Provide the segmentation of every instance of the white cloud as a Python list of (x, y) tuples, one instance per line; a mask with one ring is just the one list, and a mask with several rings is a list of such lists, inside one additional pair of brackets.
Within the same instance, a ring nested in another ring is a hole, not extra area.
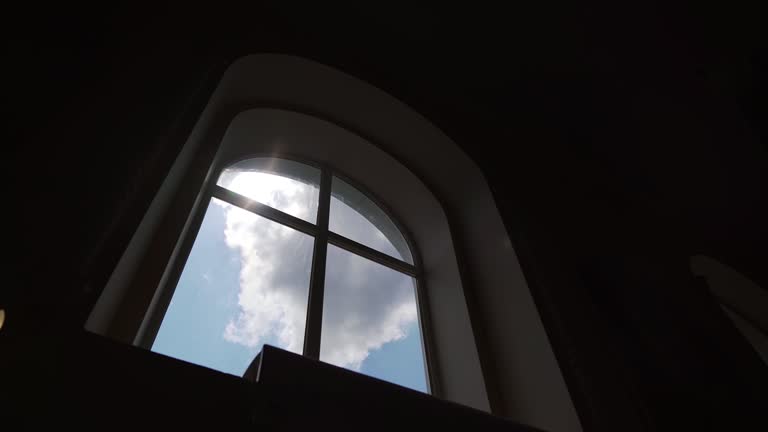
[[(239, 313), (227, 324), (223, 337), (228, 341), (255, 348), (268, 341), (289, 350), (301, 353), (305, 323), (313, 238), (233, 206), (219, 202), (226, 210), (225, 240), (228, 246), (238, 251), (241, 259), (240, 289), (238, 297)], [(329, 246), (321, 358), (330, 363), (358, 370), (371, 351), (381, 348), (384, 344), (404, 338), (406, 328), (417, 319), (413, 287), (411, 278)], [(248, 192), (248, 196), (299, 217), (306, 217), (318, 190), (296, 181), (268, 174), (248, 172), (233, 176), (225, 187)], [(361, 218), (343, 204), (344, 211), (335, 213), (333, 217), (344, 218), (344, 223), (360, 223)]]
[(344, 276), (342, 272), (332, 277), (337, 283), (326, 288), (326, 295), (334, 306), (329, 307), (324, 317), (323, 343), (321, 349), (321, 360), (358, 371), (371, 352), (380, 348), (387, 343), (399, 340), (406, 336), (406, 328), (418, 318), (413, 295), (413, 286), (409, 278), (397, 274), (389, 269), (384, 272), (374, 270), (375, 264), (365, 262), (362, 258), (350, 256), (340, 250), (332, 259), (332, 265), (344, 270), (352, 270), (356, 268), (371, 271), (373, 277), (366, 282), (365, 289), (360, 289), (361, 285), (352, 284), (349, 276)]
[(276, 339), (276, 344), (295, 352), (301, 352), (304, 327), (312, 248), (312, 240), (307, 236), (233, 206), (224, 204), (226, 213), (225, 222), (225, 239), (228, 246), (238, 251), (241, 259), (240, 287), (238, 297), (239, 313), (226, 327), (224, 334), (225, 340), (251, 347), (258, 347), (269, 339)]

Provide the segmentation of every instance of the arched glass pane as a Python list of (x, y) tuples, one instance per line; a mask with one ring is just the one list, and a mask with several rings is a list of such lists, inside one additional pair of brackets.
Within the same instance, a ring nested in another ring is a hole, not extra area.
[(383, 210), (361, 192), (335, 176), (332, 183), (332, 196), (330, 208), (329, 230), (376, 250), (413, 265), (413, 258), (403, 235)]
[(276, 158), (253, 158), (238, 162), (224, 169), (217, 182), (220, 186), (291, 215), (316, 224), (319, 195), (319, 187), (321, 174), (319, 169), (308, 165), (288, 160)]
[(416, 299), (415, 282), (413, 278), (332, 245), (328, 245), (322, 323), (320, 360), (423, 392), (428, 390)]

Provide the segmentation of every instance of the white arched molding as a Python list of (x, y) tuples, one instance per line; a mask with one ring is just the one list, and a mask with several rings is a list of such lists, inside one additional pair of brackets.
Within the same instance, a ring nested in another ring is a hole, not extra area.
[[(178, 214), (190, 215), (206, 178), (233, 154), (247, 153), (284, 153), (324, 162), (350, 177), (382, 200), (411, 234), (423, 262), (434, 361), (431, 372), (437, 377), (440, 397), (487, 411), (491, 409), (484, 379), (493, 379), (500, 394), (493, 412), (553, 432), (581, 430), (570, 396), (489, 188), (480, 170), (450, 139), (426, 119), (396, 99), (373, 86), (334, 69), (308, 60), (284, 55), (261, 54), (242, 57), (228, 68), (126, 251), (91, 315), (87, 329), (125, 339), (116, 329), (126, 326), (110, 317), (134, 315), (125, 311), (122, 303), (145, 304), (131, 299), (138, 283), (127, 275), (135, 274), (149, 261), (146, 257), (150, 243), (154, 254), (171, 254), (173, 247), (157, 247), (157, 237), (177, 237), (185, 221)], [(482, 327), (488, 349), (481, 366), (472, 326)], [(465, 298), (470, 289), (477, 307), (470, 312)], [(460, 276), (456, 252), (462, 257)], [(138, 331), (135, 321), (127, 328)]]

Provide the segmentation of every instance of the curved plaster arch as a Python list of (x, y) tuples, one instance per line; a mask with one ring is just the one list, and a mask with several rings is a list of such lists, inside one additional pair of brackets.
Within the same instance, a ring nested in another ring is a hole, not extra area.
[[(463, 258), (459, 280), (460, 290), (443, 290), (454, 294), (456, 316), (439, 312), (444, 305), (434, 297), (434, 287), (447, 285), (449, 278), (429, 283), (429, 297), (443, 398), (485, 410), (491, 410), (484, 379), (493, 379), (499, 394), (493, 412), (551, 431), (581, 431), (577, 416), (537, 311), (489, 188), (480, 170), (451, 139), (419, 114), (388, 94), (362, 81), (319, 63), (287, 55), (259, 54), (240, 58), (228, 68), (197, 123), (116, 271), (126, 272), (146, 248), (161, 219), (181, 192), (204, 184), (205, 173), (200, 172), (201, 163), (209, 168), (213, 153), (206, 159), (204, 150), (219, 143), (238, 114), (257, 107), (288, 108), (330, 121), (377, 147), (407, 168), (432, 193), (447, 215), (448, 236), (439, 235), (428, 247), (444, 251), (448, 261), (454, 260), (453, 245)], [(472, 326), (482, 327), (487, 348), (482, 366), (473, 338)], [(106, 315), (98, 303), (88, 327), (99, 331)], [(387, 195), (370, 184), (377, 176), (355, 179), (383, 198)], [(465, 293), (471, 293), (478, 307), (470, 313), (464, 299)], [(455, 335), (444, 329), (460, 328)], [(406, 222), (399, 209), (394, 210)]]

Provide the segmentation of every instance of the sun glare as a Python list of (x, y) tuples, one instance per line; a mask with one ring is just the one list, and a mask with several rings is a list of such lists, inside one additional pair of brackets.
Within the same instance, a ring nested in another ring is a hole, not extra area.
[(236, 174), (227, 182), (222, 182), (221, 186), (259, 202), (305, 220), (312, 216), (311, 212), (312, 196), (316, 194), (316, 189), (308, 184), (289, 178), (264, 172), (244, 171)]

